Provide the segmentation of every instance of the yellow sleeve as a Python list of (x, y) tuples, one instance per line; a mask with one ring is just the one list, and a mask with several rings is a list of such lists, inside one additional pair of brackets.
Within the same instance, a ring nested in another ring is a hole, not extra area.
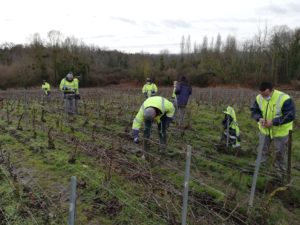
[(75, 94), (77, 94), (78, 96), (79, 92), (79, 85), (78, 80), (76, 80), (78, 81), (74, 80), (75, 84), (74, 87), (75, 85)]
[(132, 128), (132, 129), (137, 130), (139, 130), (141, 128), (142, 124), (144, 121), (144, 111), (142, 107), (139, 110), (139, 111), (133, 121)]
[(60, 86), (59, 87), (62, 92), (64, 85), (64, 79), (62, 79), (60, 83)]
[(143, 93), (147, 92), (146, 87), (146, 85), (144, 85), (142, 89), (142, 93)]
[(175, 110), (174, 106), (170, 101), (166, 101), (165, 105), (166, 109), (166, 116), (170, 118), (173, 118), (174, 116)]

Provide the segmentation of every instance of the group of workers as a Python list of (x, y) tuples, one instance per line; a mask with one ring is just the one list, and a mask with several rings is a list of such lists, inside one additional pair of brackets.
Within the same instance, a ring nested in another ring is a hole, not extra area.
[[(261, 82), (259, 89), (260, 92), (257, 96), (250, 110), (253, 119), (257, 121), (260, 134), (264, 136), (263, 143), (259, 144), (263, 146), (261, 159), (259, 163), (264, 163), (270, 153), (269, 151), (272, 140), (275, 146), (275, 167), (282, 180), (286, 172), (285, 162), (285, 158), (289, 136), (289, 132), (293, 129), (293, 122), (295, 118), (295, 106), (293, 101), (289, 95), (274, 88), (271, 82)], [(170, 123), (174, 120), (176, 111), (180, 124), (182, 123), (185, 109), (188, 99), (192, 92), (192, 88), (187, 81), (185, 76), (182, 76), (180, 82), (175, 81), (172, 97), (172, 102), (165, 98), (157, 95), (157, 87), (149, 78), (143, 88), (143, 93), (147, 99), (143, 103), (134, 119), (132, 126), (134, 143), (139, 143), (139, 131), (143, 123), (144, 126), (144, 150), (148, 150), (148, 145), (152, 123), (157, 123), (159, 136), (160, 150), (164, 152), (166, 144), (166, 131)], [(240, 130), (237, 121), (236, 115), (233, 107), (229, 106), (223, 112), (225, 117), (222, 122), (224, 129), (221, 138), (221, 142), (226, 140), (226, 144), (234, 148), (240, 147)]]
[[(260, 135), (263, 135), (262, 152), (260, 163), (264, 163), (270, 153), (269, 151), (271, 142), (274, 142), (275, 150), (275, 167), (282, 175), (286, 172), (285, 163), (285, 158), (288, 141), (289, 133), (293, 128), (293, 122), (295, 118), (295, 106), (293, 101), (289, 95), (274, 88), (271, 82), (261, 82), (259, 89), (260, 93), (257, 96), (251, 108), (251, 116), (258, 124)], [(145, 151), (149, 150), (149, 144), (152, 124), (156, 122), (159, 136), (160, 151), (165, 153), (167, 141), (167, 130), (169, 126), (175, 119), (179, 126), (182, 125), (185, 113), (185, 109), (193, 89), (185, 76), (181, 76), (180, 81), (174, 81), (174, 86), (171, 100), (157, 95), (158, 89), (152, 79), (147, 78), (146, 83), (141, 90), (146, 99), (141, 106), (133, 121), (132, 127), (134, 143), (139, 144), (139, 131), (143, 125), (143, 142)], [(59, 88), (63, 92), (65, 108), (65, 112), (70, 115), (78, 113), (78, 100), (80, 99), (78, 78), (73, 76), (74, 75), (70, 72), (61, 80)], [(221, 136), (221, 142), (225, 141), (227, 146), (231, 146), (233, 148), (240, 147), (240, 130), (237, 122), (237, 118), (233, 107), (229, 106), (223, 111), (224, 119), (222, 122), (224, 130)], [(50, 97), (50, 85), (44, 79), (42, 87), (45, 96)]]
[[(143, 123), (144, 127), (144, 149), (148, 150), (148, 145), (152, 123), (156, 121), (158, 128), (160, 150), (164, 152), (167, 139), (166, 131), (170, 123), (176, 119), (180, 129), (183, 123), (186, 107), (189, 97), (192, 93), (192, 88), (185, 76), (181, 76), (180, 82), (174, 81), (173, 85), (172, 100), (170, 101), (162, 96), (157, 96), (158, 88), (151, 78), (147, 78), (146, 83), (142, 88), (142, 92), (146, 99), (140, 108), (132, 124), (134, 143), (139, 143), (139, 131)], [(234, 148), (239, 147), (240, 145), (240, 133), (234, 109), (229, 105), (225, 111), (224, 110), (225, 117), (222, 123), (224, 127), (224, 132), (221, 137), (221, 142), (227, 139), (227, 146), (229, 145)]]
[[(69, 72), (61, 81), (59, 87), (63, 94), (64, 101), (64, 105), (65, 113), (69, 115), (78, 114), (78, 100), (80, 99), (79, 88), (79, 76), (75, 77), (74, 76), (72, 72)], [(51, 93), (51, 88), (49, 83), (45, 80), (43, 80), (42, 87), (43, 92), (45, 97), (49, 98)]]
[(168, 99), (161, 96), (156, 96), (158, 91), (157, 87), (150, 78), (147, 78), (147, 83), (143, 86), (142, 91), (146, 99), (143, 103), (134, 119), (132, 127), (133, 131), (133, 135), (134, 143), (139, 143), (139, 131), (143, 124), (144, 126), (144, 148), (146, 151), (149, 147), (149, 140), (151, 131), (151, 127), (153, 122), (157, 123), (158, 132), (159, 136), (160, 148), (161, 151), (165, 151), (167, 140), (167, 136), (166, 131), (170, 124), (175, 118), (175, 112), (178, 117), (179, 124), (182, 123), (184, 116), (185, 108), (188, 102), (189, 97), (192, 93), (192, 89), (185, 76), (182, 76), (180, 82), (174, 82), (174, 87), (172, 95), (172, 99), (170, 102)]

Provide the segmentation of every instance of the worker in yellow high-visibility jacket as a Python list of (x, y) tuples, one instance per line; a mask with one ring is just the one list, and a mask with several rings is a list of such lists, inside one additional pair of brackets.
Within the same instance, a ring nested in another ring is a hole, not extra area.
[(75, 97), (78, 93), (78, 85), (74, 79), (72, 72), (69, 72), (66, 76), (66, 77), (62, 79), (59, 87), (62, 92), (63, 92), (64, 98), (65, 108), (65, 112), (70, 115), (73, 115), (75, 112)]
[(147, 78), (146, 83), (143, 87), (142, 90), (143, 95), (144, 93), (145, 98), (148, 98), (156, 95), (158, 91), (158, 89), (155, 83), (154, 84), (151, 78)]
[(43, 80), (42, 87), (43, 93), (44, 91), (45, 96), (50, 96), (50, 92), (51, 90), (50, 89), (50, 85), (47, 81), (46, 83), (46, 80)]
[[(150, 136), (151, 128), (153, 122), (157, 123), (158, 127), (160, 145), (162, 150), (164, 150), (167, 142), (167, 138), (166, 131), (169, 125), (172, 120), (174, 115), (175, 109), (173, 105), (170, 101), (163, 97), (159, 96), (154, 96), (146, 99), (140, 108), (135, 118), (134, 118), (132, 126), (134, 142), (137, 143), (139, 142), (139, 130), (144, 124), (144, 138), (149, 140)], [(147, 141), (145, 144), (145, 148), (147, 149)]]
[(281, 179), (283, 179), (286, 170), (285, 165), (285, 158), (288, 140), (289, 131), (293, 129), (293, 122), (295, 118), (295, 108), (294, 103), (290, 96), (283, 92), (274, 89), (272, 83), (268, 82), (262, 82), (259, 89), (260, 93), (256, 98), (251, 108), (251, 112), (252, 118), (256, 120), (259, 128), (260, 134), (263, 138), (264, 143), (263, 143), (262, 157), (260, 163), (265, 162), (267, 158), (271, 141), (274, 141), (275, 151), (275, 167)]
[(225, 114), (225, 117), (223, 121), (222, 122), (223, 128), (224, 126), (224, 131), (222, 135), (221, 141), (225, 141), (227, 146), (227, 144), (234, 148), (240, 147), (240, 130), (238, 125), (237, 120), (236, 114), (234, 108), (230, 106), (228, 106), (225, 111), (222, 112)]

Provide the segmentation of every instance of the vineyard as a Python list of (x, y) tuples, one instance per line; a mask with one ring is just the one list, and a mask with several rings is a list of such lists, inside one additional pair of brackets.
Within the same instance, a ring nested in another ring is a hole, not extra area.
[[(81, 225), (124, 225), (128, 224), (147, 225), (181, 225), (183, 190), (187, 146), (192, 146), (189, 188), (187, 223), (191, 225), (230, 224), (234, 225), (299, 224), (300, 218), (300, 121), (297, 117), (294, 126), (292, 145), (292, 160), (291, 181), (283, 184), (278, 184), (273, 163), (273, 154), (266, 165), (261, 166), (257, 182), (253, 208), (248, 206), (249, 197), (254, 169), (253, 163), (256, 159), (258, 140), (258, 129), (255, 121), (251, 119), (249, 109), (258, 92), (246, 89), (212, 88), (194, 88), (187, 110), (183, 126), (173, 122), (167, 132), (168, 144), (166, 152), (162, 155), (159, 150), (158, 135), (154, 125), (151, 136), (150, 149), (146, 154), (146, 160), (141, 158), (144, 144), (133, 144), (131, 128), (132, 122), (144, 99), (140, 89), (116, 86), (106, 88), (82, 89), (78, 115), (69, 118), (64, 112), (62, 96), (57, 89), (53, 91), (50, 99), (44, 98), (40, 90), (7, 90), (0, 93), (5, 100), (1, 102), (0, 119), (0, 225), (67, 224), (69, 211), (70, 191), (70, 178), (76, 176), (77, 182), (76, 224)], [(224, 117), (223, 110), (229, 105), (235, 108), (241, 133), (241, 149), (217, 148), (223, 130), (221, 123)], [(300, 108), (300, 92), (287, 91), (294, 99), (296, 108)], [(161, 88), (159, 95), (171, 98), (171, 88)]]

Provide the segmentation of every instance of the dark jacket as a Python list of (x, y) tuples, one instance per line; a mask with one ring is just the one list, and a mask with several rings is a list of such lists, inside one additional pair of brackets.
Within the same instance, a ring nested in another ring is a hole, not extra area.
[(175, 92), (177, 101), (177, 105), (179, 106), (183, 106), (183, 107), (187, 105), (189, 97), (192, 93), (192, 89), (189, 83), (185, 81), (183, 81), (177, 84)]

